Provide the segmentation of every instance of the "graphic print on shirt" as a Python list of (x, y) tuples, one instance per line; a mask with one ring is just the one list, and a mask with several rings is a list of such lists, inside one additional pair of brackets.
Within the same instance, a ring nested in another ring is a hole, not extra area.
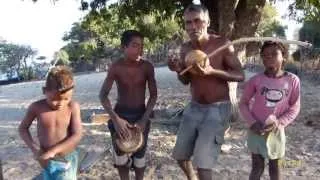
[(285, 96), (288, 96), (288, 83), (286, 83), (285, 82), (284, 87), (280, 88), (272, 88), (264, 86), (263, 85), (260, 91), (261, 91), (261, 95), (263, 95), (265, 97), (266, 101), (266, 107), (275, 107), (277, 103), (281, 101)]

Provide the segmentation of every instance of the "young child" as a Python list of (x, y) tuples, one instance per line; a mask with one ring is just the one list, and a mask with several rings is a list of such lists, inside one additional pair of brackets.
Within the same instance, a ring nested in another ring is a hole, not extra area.
[[(124, 59), (120, 59), (111, 65), (108, 71), (108, 74), (104, 82), (100, 92), (100, 100), (104, 108), (110, 115), (112, 120), (107, 124), (111, 133), (113, 144), (115, 166), (118, 170), (121, 180), (125, 180), (129, 179), (129, 173), (130, 163), (133, 159), (133, 166), (137, 180), (142, 180), (144, 175), (145, 166), (145, 154), (150, 126), (149, 116), (151, 114), (157, 98), (157, 89), (154, 74), (154, 68), (152, 64), (147, 61), (140, 59), (143, 52), (143, 35), (137, 31), (133, 30), (128, 30), (123, 33), (121, 39), (121, 45), (124, 52)], [(116, 145), (115, 140), (116, 135), (123, 139), (127, 139), (130, 137), (129, 128), (132, 128), (133, 126), (137, 127), (143, 132), (144, 140), (142, 147), (129, 158), (127, 154), (119, 150)], [(108, 96), (114, 82), (117, 84), (118, 98), (114, 110), (113, 109)], [(146, 86), (148, 86), (150, 96), (146, 105), (145, 106)]]
[[(66, 67), (62, 66), (58, 66), (51, 69), (46, 80), (45, 88), (43, 86), (43, 92), (46, 98), (35, 102), (30, 105), (24, 118), (19, 127), (20, 136), (31, 150), (35, 158), (40, 164), (43, 170), (41, 175), (42, 179), (57, 179), (76, 180), (78, 160), (78, 154), (75, 149), (81, 138), (82, 134), (82, 129), (79, 104), (72, 100), (74, 82), (71, 71)], [(34, 141), (29, 131), (29, 128), (35, 119), (37, 119), (37, 134), (39, 145)]]
[(263, 173), (265, 164), (265, 159), (269, 159), (269, 173), (271, 180), (280, 179), (280, 174), (279, 159), (283, 158), (285, 143), (284, 128), (290, 124), (298, 115), (300, 108), (300, 81), (297, 76), (289, 72), (283, 71), (284, 62), (287, 55), (287, 50), (281, 43), (273, 42), (265, 42), (262, 47), (260, 54), (262, 58), (265, 69), (265, 71), (254, 76), (246, 84), (240, 102), (240, 110), (244, 119), (250, 128), (248, 132), (248, 147), (252, 154), (252, 168), (249, 179), (254, 180), (259, 179)]

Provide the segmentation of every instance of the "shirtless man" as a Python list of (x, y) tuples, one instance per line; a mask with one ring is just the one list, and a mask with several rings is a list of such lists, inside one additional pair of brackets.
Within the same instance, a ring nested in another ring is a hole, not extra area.
[(173, 151), (173, 156), (177, 161), (189, 180), (195, 180), (196, 176), (190, 159), (193, 155), (193, 164), (197, 167), (199, 180), (205, 180), (212, 179), (212, 171), (224, 139), (224, 132), (228, 126), (228, 121), (231, 107), (229, 96), (228, 81), (244, 81), (244, 75), (241, 68), (241, 64), (234, 54), (234, 50), (232, 46), (209, 59), (210, 65), (204, 68), (197, 65), (193, 66), (198, 73), (196, 74), (187, 73), (183, 75), (179, 75), (182, 70), (186, 68), (184, 61), (186, 54), (191, 50), (198, 49), (208, 54), (225, 44), (229, 41), (221, 36), (206, 33), (210, 22), (207, 8), (200, 5), (196, 5), (192, 4), (185, 9), (184, 16), (185, 29), (189, 36), (190, 40), (182, 45), (180, 55), (180, 59), (169, 59), (168, 63), (169, 69), (178, 73), (178, 78), (185, 85), (190, 84), (192, 99), (190, 103), (185, 109), (183, 115), (183, 119), (180, 126), (175, 147)]
[[(152, 64), (147, 61), (140, 59), (143, 51), (143, 37), (141, 33), (133, 30), (129, 30), (124, 32), (121, 38), (121, 45), (124, 52), (124, 59), (120, 59), (111, 65), (108, 71), (108, 74), (104, 82), (100, 92), (100, 100), (105, 110), (110, 114), (112, 121), (109, 121), (108, 126), (111, 133), (113, 143), (115, 167), (117, 167), (121, 180), (129, 180), (129, 169), (131, 166), (130, 162), (133, 160), (133, 168), (134, 168), (137, 180), (142, 180), (144, 175), (145, 165), (145, 154), (150, 126), (149, 116), (151, 114), (157, 98), (157, 89), (154, 74), (154, 68)], [(130, 158), (118, 149), (115, 142), (115, 135), (125, 139), (129, 137), (128, 129), (134, 126), (138, 127), (144, 133), (144, 143), (141, 149), (134, 153)], [(114, 109), (113, 109), (108, 96), (114, 82), (116, 82), (118, 95), (117, 101)], [(146, 106), (145, 107), (146, 88), (147, 84), (148, 86), (150, 96)]]
[[(51, 69), (47, 78), (45, 87), (42, 88), (46, 98), (35, 102), (30, 105), (24, 118), (19, 127), (19, 132), (21, 137), (27, 145), (32, 151), (35, 158), (37, 159), (44, 170), (41, 175), (44, 180), (57, 179), (76, 180), (78, 160), (78, 154), (75, 149), (81, 138), (82, 134), (82, 129), (79, 104), (71, 99), (72, 98), (74, 83), (71, 71), (67, 68), (63, 66), (59, 66)], [(37, 119), (37, 134), (40, 145), (38, 145), (33, 139), (29, 131), (30, 126), (35, 119)], [(58, 158), (63, 160), (66, 165), (62, 167), (57, 164)]]

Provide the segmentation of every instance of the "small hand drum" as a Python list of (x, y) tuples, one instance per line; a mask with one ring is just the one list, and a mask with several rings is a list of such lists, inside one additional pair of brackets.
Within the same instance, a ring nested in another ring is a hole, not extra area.
[[(185, 63), (187, 67), (197, 64), (201, 66), (200, 67), (204, 68), (209, 65), (209, 60), (207, 54), (200, 50), (190, 50), (192, 51), (188, 52), (185, 58)], [(191, 72), (193, 74), (198, 74), (196, 70), (193, 68), (192, 68), (188, 71)]]
[(117, 136), (116, 137), (116, 144), (117, 146), (122, 152), (127, 153), (132, 153), (137, 151), (143, 144), (143, 134), (139, 129), (134, 127), (135, 128), (129, 128), (131, 136), (131, 138), (127, 140), (121, 139)]

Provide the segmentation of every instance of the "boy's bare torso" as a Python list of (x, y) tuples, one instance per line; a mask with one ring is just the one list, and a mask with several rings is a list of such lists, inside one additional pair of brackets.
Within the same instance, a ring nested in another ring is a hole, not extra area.
[(115, 80), (117, 85), (118, 95), (117, 104), (122, 107), (133, 108), (139, 108), (145, 106), (145, 94), (147, 82), (148, 74), (148, 68), (152, 68), (148, 62), (142, 60), (137, 62), (128, 62), (120, 60), (120, 61), (114, 64), (115, 69)]
[(40, 146), (43, 151), (47, 151), (48, 149), (61, 142), (65, 140), (69, 135), (70, 129), (69, 129), (71, 121), (71, 114), (72, 110), (70, 105), (65, 108), (56, 110), (51, 109), (47, 103), (46, 104), (46, 100), (42, 100), (35, 102), (34, 107), (34, 108), (37, 120), (37, 132), (40, 145)]
[[(208, 104), (217, 102), (229, 99), (229, 90), (228, 85), (226, 81), (221, 79), (214, 76), (201, 76), (191, 75), (191, 87), (190, 85), (191, 90), (192, 100), (193, 100), (202, 104)], [(199, 50), (203, 51), (207, 54), (209, 54), (226, 43), (226, 40), (218, 37), (210, 36), (210, 39), (204, 48)], [(227, 67), (225, 67), (224, 60), (224, 52), (223, 51), (210, 58), (210, 64), (213, 68), (223, 70), (225, 71)], [(182, 46), (182, 50), (181, 56), (182, 60), (185, 59), (186, 54), (191, 50), (194, 49), (190, 43), (187, 43)]]

